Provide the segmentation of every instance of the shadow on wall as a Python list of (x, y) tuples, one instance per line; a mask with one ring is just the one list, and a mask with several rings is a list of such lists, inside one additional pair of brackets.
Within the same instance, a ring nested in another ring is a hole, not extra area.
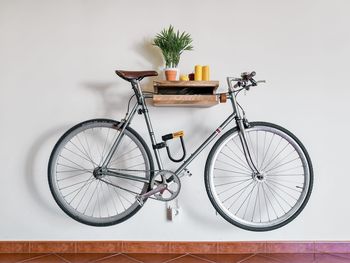
[(104, 117), (111, 116), (115, 116), (121, 114), (125, 114), (126, 109), (127, 105), (129, 99), (133, 94), (132, 90), (129, 84), (125, 82), (125, 85), (118, 85), (114, 82), (96, 82), (92, 81), (90, 82), (85, 82), (81, 83), (82, 87), (96, 94), (96, 98), (99, 98), (100, 102), (99, 108), (101, 113), (100, 115)]
[[(25, 167), (26, 181), (29, 191), (32, 195), (37, 204), (56, 214), (59, 210), (58, 209), (52, 210), (53, 207), (47, 197), (47, 193), (49, 190), (47, 175), (47, 170), (49, 158), (49, 153), (46, 158), (41, 158), (42, 151), (52, 140), (56, 140), (60, 136), (67, 130), (68, 130), (68, 126), (57, 126), (45, 132), (39, 136), (37, 138), (31, 146), (28, 151), (28, 157), (26, 161)], [(47, 161), (44, 163), (38, 161), (43, 160)], [(37, 167), (40, 166), (40, 169)], [(52, 148), (49, 149), (52, 150)], [(53, 201), (53, 199), (50, 200)]]
[[(145, 91), (149, 91), (153, 92), (153, 80), (159, 80), (164, 79), (162, 70), (164, 66), (163, 58), (160, 49), (152, 45), (153, 38), (145, 38), (140, 42), (138, 43), (133, 47), (135, 51), (139, 56), (143, 58), (148, 62), (147, 65), (141, 64), (143, 68), (140, 70), (154, 70), (158, 72), (158, 77), (153, 78), (145, 78), (142, 82), (142, 86)], [(149, 68), (148, 64), (151, 64), (151, 68)], [(137, 70), (139, 69), (134, 69)]]

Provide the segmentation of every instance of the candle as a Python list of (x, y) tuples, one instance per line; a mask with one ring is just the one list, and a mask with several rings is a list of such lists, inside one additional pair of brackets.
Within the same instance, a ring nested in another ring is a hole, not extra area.
[(209, 67), (208, 65), (204, 66), (202, 68), (202, 80), (205, 81), (209, 81), (210, 78)]
[(200, 65), (196, 65), (195, 68), (195, 81), (201, 81), (202, 79), (202, 66)]

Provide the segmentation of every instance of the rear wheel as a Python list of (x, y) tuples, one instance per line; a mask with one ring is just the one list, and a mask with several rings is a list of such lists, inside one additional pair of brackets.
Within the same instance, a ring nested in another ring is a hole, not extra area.
[(310, 158), (304, 146), (291, 132), (275, 124), (260, 122), (253, 122), (246, 130), (247, 141), (253, 162), (260, 174), (254, 174), (246, 161), (237, 128), (230, 130), (219, 139), (213, 147), (208, 157), (205, 170), (205, 184), (210, 201), (218, 212), (222, 216), (229, 222), (244, 229), (255, 231), (267, 231), (281, 227), (294, 219), (304, 208), (311, 194), (313, 182), (313, 172)]
[[(117, 121), (102, 119), (95, 119), (78, 124), (65, 133), (56, 144), (51, 154), (48, 169), (48, 178), (51, 192), (56, 202), (64, 212), (74, 219), (82, 223), (95, 226), (106, 226), (119, 223), (129, 218), (137, 212), (141, 207), (136, 200), (136, 195), (146, 193), (149, 187), (149, 183), (105, 175), (101, 177), (96, 176), (96, 171), (101, 165), (116, 138), (120, 133)], [(129, 174), (150, 181), (154, 167), (151, 155), (147, 146), (141, 137), (131, 128), (127, 127), (124, 132), (120, 143), (109, 164), (108, 169), (122, 170), (124, 174)]]

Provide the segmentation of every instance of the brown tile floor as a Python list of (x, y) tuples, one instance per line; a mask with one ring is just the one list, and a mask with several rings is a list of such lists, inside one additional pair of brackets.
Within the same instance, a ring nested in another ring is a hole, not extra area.
[(185, 263), (189, 262), (198, 263), (264, 263), (307, 263), (311, 262), (320, 263), (337, 263), (350, 262), (350, 254), (220, 254), (222, 255), (214, 254), (106, 254), (102, 253), (70, 254), (30, 254), (22, 253), (20, 254), (0, 254), (0, 263), (17, 263), (21, 262), (36, 263), (86, 263), (91, 262), (108, 263), (112, 262), (129, 263), (163, 263), (167, 262), (176, 263)]

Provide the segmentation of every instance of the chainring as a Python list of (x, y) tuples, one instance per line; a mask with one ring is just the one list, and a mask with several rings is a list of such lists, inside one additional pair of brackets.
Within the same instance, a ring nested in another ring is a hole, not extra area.
[(154, 176), (151, 181), (151, 189), (157, 188), (156, 187), (160, 184), (164, 184), (168, 187), (162, 191), (158, 193), (154, 194), (155, 199), (156, 199), (160, 201), (170, 201), (176, 198), (178, 195), (180, 191), (181, 187), (181, 183), (179, 178), (174, 172), (166, 170), (163, 170), (154, 175)]

